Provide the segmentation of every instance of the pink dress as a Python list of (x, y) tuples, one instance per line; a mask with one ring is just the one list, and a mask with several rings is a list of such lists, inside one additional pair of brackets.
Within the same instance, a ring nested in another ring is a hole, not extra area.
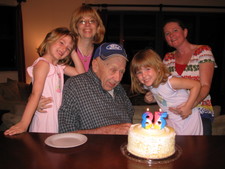
[(31, 122), (29, 130), (31, 132), (37, 132), (54, 133), (58, 133), (58, 111), (61, 104), (62, 98), (62, 93), (64, 82), (64, 70), (62, 70), (66, 67), (61, 65), (56, 65), (56, 66), (50, 63), (44, 58), (41, 57), (36, 60), (35, 61), (32, 66), (28, 67), (27, 70), (28, 73), (32, 79), (32, 83), (34, 81), (33, 74), (33, 69), (36, 64), (41, 60), (45, 61), (49, 63), (50, 69), (46, 79), (43, 91), (42, 96), (47, 97), (52, 97), (53, 101), (52, 106), (51, 108), (46, 109), (47, 113), (41, 113), (37, 111), (35, 113)]

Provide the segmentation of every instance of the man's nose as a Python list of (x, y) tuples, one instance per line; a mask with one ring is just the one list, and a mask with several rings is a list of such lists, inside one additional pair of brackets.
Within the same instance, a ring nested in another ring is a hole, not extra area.
[(121, 72), (117, 71), (114, 76), (114, 80), (118, 81), (117, 82), (121, 81), (122, 77), (123, 76)]

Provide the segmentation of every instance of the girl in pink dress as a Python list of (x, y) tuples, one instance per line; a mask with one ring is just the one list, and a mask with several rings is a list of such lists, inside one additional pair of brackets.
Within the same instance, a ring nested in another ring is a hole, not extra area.
[[(63, 74), (70, 76), (74, 76), (81, 73), (85, 72), (83, 65), (80, 60), (74, 49), (76, 40), (73, 34), (66, 28), (56, 28), (47, 34), (44, 40), (41, 44), (37, 50), (40, 57), (34, 62), (32, 66), (28, 67), (27, 70), (32, 79), (33, 86), (31, 95), (25, 109), (22, 117), (20, 121), (9, 129), (5, 131), (5, 135), (12, 135), (21, 133), (27, 131), (30, 124), (29, 132), (35, 132), (58, 133), (58, 110), (61, 104), (63, 84), (64, 84)], [(47, 113), (42, 113), (36, 110), (38, 104), (41, 96), (47, 97), (51, 97), (53, 101), (52, 106), (46, 109)], [(67, 65), (70, 59), (70, 53), (74, 63), (77, 67), (72, 67)]]
[[(200, 115), (198, 108), (193, 108), (193, 106), (200, 90), (200, 83), (197, 81), (183, 78), (179, 77), (171, 76), (168, 70), (157, 53), (150, 49), (146, 49), (148, 50), (143, 50), (137, 53), (132, 60), (130, 69), (131, 75), (131, 88), (133, 92), (146, 93), (146, 91), (150, 91), (153, 96), (152, 101), (156, 101), (162, 110), (164, 112), (168, 112), (168, 117), (167, 121), (169, 126), (173, 127), (175, 130), (177, 135), (202, 135), (203, 133), (202, 123)], [(171, 112), (169, 108), (172, 107), (179, 107), (181, 111), (178, 113)]]

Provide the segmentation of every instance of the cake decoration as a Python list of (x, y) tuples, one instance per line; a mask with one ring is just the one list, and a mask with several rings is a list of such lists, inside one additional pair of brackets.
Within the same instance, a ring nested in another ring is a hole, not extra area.
[(150, 112), (149, 113), (149, 108), (147, 108), (147, 110), (144, 114), (143, 112), (142, 119), (142, 127), (146, 129), (148, 129), (152, 127), (153, 114)]
[(151, 113), (148, 108), (147, 110), (142, 116), (142, 123), (132, 124), (128, 132), (128, 138), (127, 151), (132, 155), (146, 159), (163, 159), (169, 157), (175, 153), (175, 136), (176, 134), (174, 129), (166, 124), (166, 122), (167, 112), (162, 112), (161, 110), (157, 111), (159, 112)]
[(149, 113), (149, 108), (147, 108), (147, 110), (144, 114), (143, 112), (142, 119), (142, 127), (146, 129), (154, 128), (155, 129), (162, 129), (166, 126), (166, 122), (165, 118), (168, 116), (167, 112), (155, 112), (154, 115), (154, 123), (153, 120), (153, 115), (150, 111)]

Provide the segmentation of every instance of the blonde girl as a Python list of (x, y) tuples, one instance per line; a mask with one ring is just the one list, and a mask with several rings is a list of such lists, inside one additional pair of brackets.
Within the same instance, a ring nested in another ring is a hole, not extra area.
[[(150, 91), (153, 97), (151, 101), (156, 100), (158, 104), (163, 111), (168, 113), (168, 117), (167, 122), (169, 126), (173, 127), (178, 135), (203, 135), (202, 123), (198, 109), (193, 107), (199, 92), (200, 88), (200, 83), (194, 80), (186, 79), (179, 77), (171, 76), (165, 65), (163, 63), (160, 57), (157, 53), (150, 49), (146, 49), (140, 51), (133, 57), (130, 68), (131, 78), (131, 88), (132, 92), (143, 93)], [(179, 107), (180, 112), (174, 113), (169, 110), (174, 107)]]
[[(32, 91), (22, 117), (20, 121), (9, 129), (5, 131), (4, 135), (12, 135), (21, 133), (27, 131), (28, 127), (30, 132), (37, 132), (58, 133), (58, 110), (61, 104), (63, 84), (64, 84), (63, 74), (70, 76), (74, 76), (81, 73), (85, 73), (84, 68), (79, 58), (74, 50), (76, 40), (73, 33), (71, 33), (67, 28), (61, 27), (63, 28), (57, 28), (48, 33), (43, 41), (37, 50), (40, 57), (34, 61), (33, 65), (27, 68), (28, 73), (31, 77), (33, 86)], [(41, 96), (47, 97), (51, 97), (53, 101), (52, 106), (46, 109), (47, 113), (41, 113), (36, 110), (38, 104)], [(72, 67), (67, 65), (70, 59), (70, 55), (73, 50), (72, 60), (77, 67)]]

